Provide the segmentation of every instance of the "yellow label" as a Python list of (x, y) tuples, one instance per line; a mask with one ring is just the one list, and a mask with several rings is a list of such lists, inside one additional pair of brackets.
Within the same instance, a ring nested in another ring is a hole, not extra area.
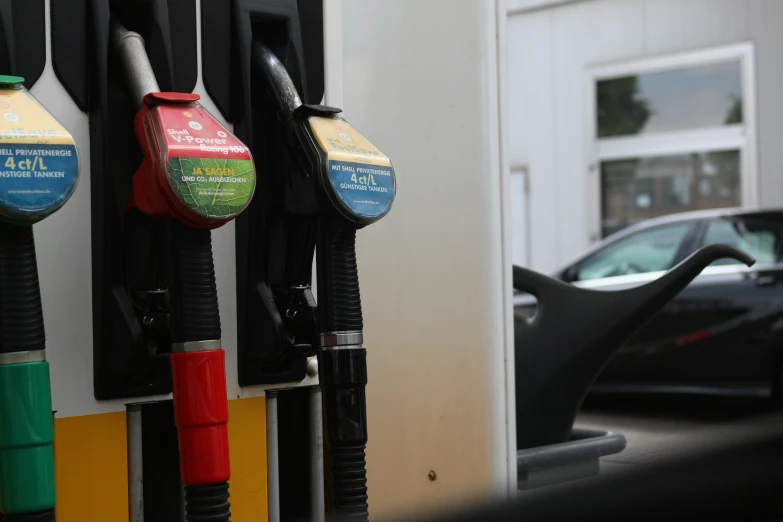
[(73, 145), (73, 140), (71, 136), (48, 111), (41, 106), (25, 89), (0, 90), (0, 143)]
[(330, 161), (340, 161), (362, 163), (370, 165), (391, 166), (389, 158), (368, 141), (365, 137), (349, 124), (342, 120), (319, 117), (311, 117), (309, 121), (314, 134), (319, 145), (328, 155)]

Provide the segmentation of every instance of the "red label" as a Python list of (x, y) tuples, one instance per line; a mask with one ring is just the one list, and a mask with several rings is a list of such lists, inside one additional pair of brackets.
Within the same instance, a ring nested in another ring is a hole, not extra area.
[(150, 111), (155, 122), (155, 127), (164, 135), (158, 137), (161, 143), (167, 150), (163, 157), (167, 160), (171, 157), (188, 157), (222, 159), (240, 159), (247, 160), (251, 157), (246, 147), (213, 117), (198, 104), (189, 105), (157, 105)]
[(255, 191), (255, 171), (251, 154), (244, 144), (240, 141), (196, 102), (187, 104), (157, 105), (150, 107), (146, 113), (145, 134), (151, 141), (150, 156), (157, 174), (155, 182), (162, 188), (162, 195), (171, 210), (185, 222), (194, 226), (221, 224), (235, 217), (247, 207)]

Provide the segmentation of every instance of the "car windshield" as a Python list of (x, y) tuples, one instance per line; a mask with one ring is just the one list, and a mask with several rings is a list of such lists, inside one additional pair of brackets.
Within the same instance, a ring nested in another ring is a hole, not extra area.
[(690, 223), (678, 223), (640, 231), (617, 241), (600, 250), (583, 260), (578, 266), (575, 280), (580, 281), (633, 274), (645, 273), (666, 270), (673, 265), (682, 242), (690, 227)]
[[(757, 219), (736, 217), (738, 218), (712, 220), (708, 225), (704, 238), (703, 245), (724, 244), (733, 246), (748, 253), (755, 258), (758, 265), (773, 264), (779, 261), (780, 253), (780, 235), (782, 227), (780, 222), (776, 222)], [(741, 264), (738, 260), (726, 258), (714, 262), (712, 266)]]

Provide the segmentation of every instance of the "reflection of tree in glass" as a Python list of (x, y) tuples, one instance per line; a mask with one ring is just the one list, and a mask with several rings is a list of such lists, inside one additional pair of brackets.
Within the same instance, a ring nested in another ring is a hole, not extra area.
[(743, 121), (742, 102), (742, 98), (735, 94), (731, 94), (731, 106), (727, 113), (726, 117), (724, 119), (724, 124), (728, 125), (742, 123)]
[(597, 82), (597, 105), (598, 133), (599, 137), (606, 137), (636, 134), (644, 127), (652, 113), (649, 100), (639, 97), (639, 88), (637, 75), (605, 81)]
[[(739, 204), (740, 153), (736, 150), (725, 150), (706, 153), (705, 161), (714, 169), (715, 179), (719, 194), (724, 199), (730, 199), (725, 204)], [(729, 125), (743, 123), (742, 97), (732, 93), (730, 107), (724, 118), (724, 124)]]
[(740, 156), (738, 150), (728, 150), (711, 152), (706, 154), (706, 160), (715, 170), (715, 178), (718, 189), (718, 194), (727, 199), (732, 200), (727, 202), (728, 205), (732, 205), (739, 204), (739, 192)]
[[(636, 134), (645, 126), (652, 113), (649, 100), (639, 96), (639, 84), (637, 75), (597, 82), (597, 115), (598, 137), (606, 137)], [(604, 237), (634, 223), (634, 181), (636, 177), (639, 163), (639, 159), (627, 159), (620, 161), (602, 163), (602, 196), (604, 225), (601, 232)]]

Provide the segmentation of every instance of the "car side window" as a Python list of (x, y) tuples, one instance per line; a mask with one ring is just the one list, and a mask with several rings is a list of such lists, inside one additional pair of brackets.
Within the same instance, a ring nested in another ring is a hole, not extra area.
[[(738, 218), (718, 219), (709, 222), (707, 227), (703, 244), (706, 246), (714, 244), (726, 244), (744, 251), (754, 257), (759, 265), (776, 263), (780, 249), (780, 224), (767, 223), (763, 221)], [(714, 262), (711, 266), (726, 265), (738, 265), (743, 263), (733, 259), (722, 259)]]
[(691, 223), (677, 223), (643, 230), (615, 242), (596, 252), (583, 260), (577, 267), (575, 280), (580, 281), (634, 274), (646, 273), (666, 270), (672, 267), (683, 240), (691, 227)]

